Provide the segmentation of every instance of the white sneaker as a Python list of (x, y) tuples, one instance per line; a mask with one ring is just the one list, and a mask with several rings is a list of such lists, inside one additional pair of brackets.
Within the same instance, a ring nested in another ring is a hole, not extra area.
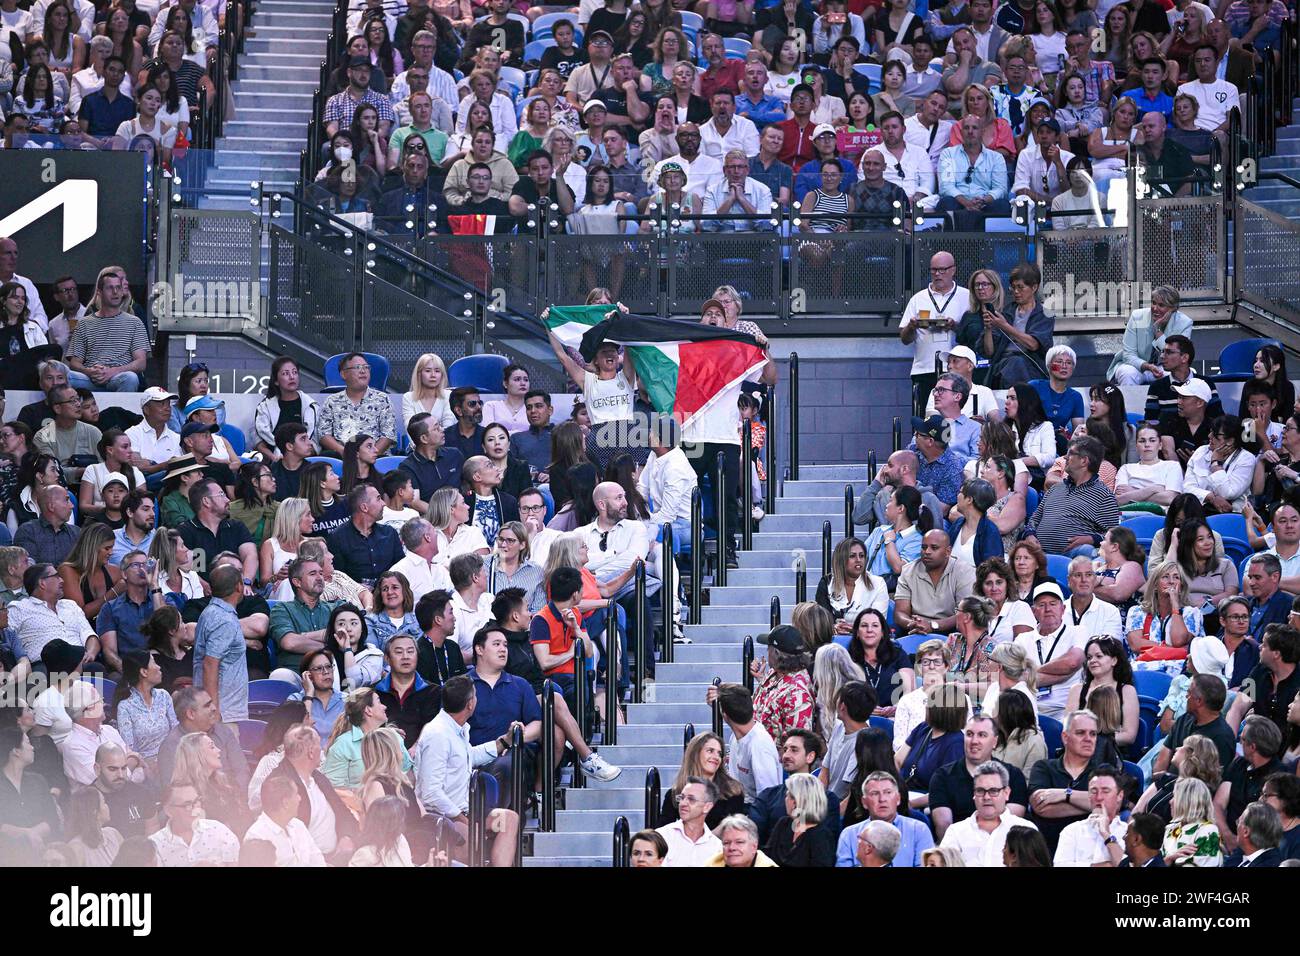
[(622, 774), (622, 768), (609, 764), (603, 760), (598, 753), (594, 752), (582, 762), (583, 772), (587, 775), (603, 781), (612, 781)]

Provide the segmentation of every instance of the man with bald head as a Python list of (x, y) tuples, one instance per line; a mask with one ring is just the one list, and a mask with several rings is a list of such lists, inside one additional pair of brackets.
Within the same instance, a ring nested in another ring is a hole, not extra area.
[(517, 500), (512, 496), (503, 492), (500, 487), (504, 477), (501, 468), (485, 456), (470, 456), (462, 468), (462, 484), (471, 517), (470, 523), (481, 531), (490, 547), (494, 543), (499, 529), (506, 523), (520, 520)]
[(1141, 118), (1140, 125), (1144, 141), (1137, 149), (1145, 180), (1156, 196), (1182, 196), (1190, 194), (1192, 186), (1191, 177), (1196, 173), (1191, 154), (1186, 147), (1166, 137), (1167, 124), (1164, 115), (1154, 111), (1150, 111)]
[(123, 837), (145, 836), (158, 828), (157, 816), (158, 802), (145, 786), (130, 779), (127, 751), (113, 743), (104, 743), (96, 751), (94, 757), (94, 787), (100, 791), (109, 810), (109, 825), (120, 832)]
[(854, 524), (871, 525), (888, 523), (885, 510), (897, 489), (903, 487), (915, 487), (921, 494), (923, 508), (930, 513), (935, 527), (942, 527), (945, 507), (931, 488), (919, 485), (916, 479), (920, 460), (915, 452), (904, 449), (892, 454), (884, 466), (879, 469), (875, 478), (865, 489), (856, 506), (852, 516)]
[(969, 291), (956, 283), (956, 261), (950, 252), (939, 250), (930, 259), (930, 284), (912, 296), (904, 310), (899, 327), (899, 335), (902, 343), (915, 347), (911, 375), (919, 407), (924, 407), (937, 380), (936, 361), (938, 357), (951, 351), (955, 344), (955, 328), (971, 304)]
[(935, 528), (925, 534), (922, 541), (920, 558), (906, 566), (899, 578), (895, 596), (895, 625), (900, 634), (950, 633), (955, 629), (957, 604), (973, 592), (975, 571), (972, 565), (953, 556), (947, 533)]
[[(628, 629), (634, 626), (637, 614), (644, 614), (649, 634), (649, 608), (636, 605), (634, 575), (637, 562), (644, 562), (649, 552), (650, 544), (645, 523), (627, 518), (627, 493), (617, 482), (602, 482), (592, 491), (596, 520), (574, 532), (584, 537), (588, 551), (587, 569), (603, 584), (617, 585), (616, 598), (628, 616), (628, 628), (620, 626), (620, 688), (626, 684), (626, 638)], [(647, 598), (659, 591), (660, 581), (647, 575)], [(648, 674), (653, 672), (653, 652), (647, 655)], [(596, 633), (590, 626), (589, 633)]]

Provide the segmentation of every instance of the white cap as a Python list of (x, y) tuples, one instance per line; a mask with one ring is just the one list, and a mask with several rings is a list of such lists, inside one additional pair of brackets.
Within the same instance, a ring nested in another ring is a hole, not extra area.
[(176, 400), (178, 395), (158, 386), (151, 386), (142, 393), (142, 402), (160, 401), (169, 400)]
[(813, 132), (813, 138), (815, 139), (826, 132), (836, 136), (837, 131), (833, 125), (825, 123), (823, 123), (816, 126)]
[(1222, 640), (1215, 636), (1205, 636), (1194, 639), (1191, 643), (1189, 651), (1193, 667), (1198, 674), (1209, 674), (1226, 680), (1228, 676), (1228, 668), (1230, 656)]
[(1039, 597), (1046, 595), (1054, 596), (1063, 603), (1065, 599), (1062, 590), (1058, 584), (1049, 581), (1038, 584), (1033, 590), (1031, 599), (1031, 603), (1036, 601)]
[(977, 364), (977, 356), (969, 347), (962, 345), (958, 345), (944, 355), (945, 361), (955, 357), (964, 359), (972, 363), (972, 365)]
[(1209, 384), (1201, 378), (1193, 377), (1180, 386), (1176, 385), (1172, 388), (1179, 396), (1198, 398), (1208, 404), (1212, 398), (1212, 394)]

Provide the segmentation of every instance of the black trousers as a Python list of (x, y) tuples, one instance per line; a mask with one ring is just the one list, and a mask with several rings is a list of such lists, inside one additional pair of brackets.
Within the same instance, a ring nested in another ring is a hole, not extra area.
[[(702, 486), (706, 477), (714, 475), (716, 468), (716, 457), (721, 452), (724, 458), (724, 481), (728, 535), (725, 552), (735, 551), (735, 537), (740, 528), (740, 508), (741, 472), (740, 445), (709, 442), (699, 443), (683, 443), (682, 446)], [(712, 526), (716, 529), (716, 521)]]

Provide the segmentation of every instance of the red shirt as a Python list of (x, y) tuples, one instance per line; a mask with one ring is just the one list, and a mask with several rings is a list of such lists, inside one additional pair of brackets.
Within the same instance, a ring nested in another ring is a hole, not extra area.
[(798, 119), (792, 118), (774, 124), (784, 132), (784, 138), (779, 159), (788, 164), (797, 172), (802, 165), (815, 157), (812, 133), (816, 126), (811, 121), (800, 127)]
[(719, 90), (727, 90), (738, 96), (742, 88), (746, 63), (742, 60), (727, 59), (716, 70), (712, 67), (700, 74), (700, 96), (711, 103), (712, 94)]

